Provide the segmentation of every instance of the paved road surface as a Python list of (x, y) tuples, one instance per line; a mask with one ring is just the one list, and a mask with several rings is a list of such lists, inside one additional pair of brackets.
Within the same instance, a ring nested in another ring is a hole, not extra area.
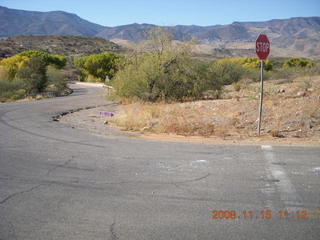
[[(101, 89), (74, 85), (75, 91), (71, 96), (33, 102), (0, 104), (0, 239), (69, 239), (109, 239), (113, 240), (190, 239), (320, 239), (320, 213), (314, 212), (320, 210), (320, 148), (255, 146), (220, 146), (149, 141), (127, 137), (113, 136), (102, 138), (52, 121), (50, 117), (62, 111), (88, 106), (106, 104), (103, 99)], [(237, 214), (236, 219), (212, 219), (215, 215), (214, 210), (235, 210)], [(282, 209), (287, 209), (290, 217), (281, 219), (277, 213)], [(298, 219), (306, 213), (310, 219)]]

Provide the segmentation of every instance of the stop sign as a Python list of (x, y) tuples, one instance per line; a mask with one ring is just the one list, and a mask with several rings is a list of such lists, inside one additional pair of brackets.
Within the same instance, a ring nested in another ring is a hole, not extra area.
[(256, 53), (261, 61), (262, 60), (268, 59), (267, 58), (270, 52), (270, 43), (266, 35), (264, 34), (260, 34), (256, 41)]

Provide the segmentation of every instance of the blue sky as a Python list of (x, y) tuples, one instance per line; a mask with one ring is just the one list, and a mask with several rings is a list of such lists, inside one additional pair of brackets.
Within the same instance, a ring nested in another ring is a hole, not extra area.
[(273, 19), (279, 19), (295, 17), (320, 16), (320, 0), (240, 0), (159, 0), (159, 1), (145, 0), (79, 0), (0, 0), (0, 5), (11, 8), (18, 9), (40, 11), (46, 11), (61, 10), (74, 13), (83, 18), (92, 22), (107, 26), (115, 26), (136, 23), (148, 23), (160, 25), (201, 25), (203, 26), (221, 24), (229, 24), (235, 21), (263, 21)]

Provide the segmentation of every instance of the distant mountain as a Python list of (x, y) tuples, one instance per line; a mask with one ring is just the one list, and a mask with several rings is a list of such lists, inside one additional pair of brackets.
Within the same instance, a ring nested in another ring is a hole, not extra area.
[[(203, 27), (194, 25), (188, 26), (179, 25), (170, 27), (162, 27), (172, 33), (175, 40), (184, 41), (189, 40), (193, 37), (197, 37), (201, 41), (211, 42), (214, 41), (252, 41), (256, 39), (257, 33), (262, 32), (266, 33), (272, 37), (278, 37), (280, 36), (285, 37), (294, 35), (298, 33), (303, 38), (308, 37), (309, 32), (318, 35), (320, 30), (320, 17), (312, 17), (304, 18), (293, 18), (281, 20), (273, 20), (265, 22), (237, 22), (227, 25), (219, 25)], [(157, 27), (156, 25), (144, 24), (130, 24), (111, 28), (107, 28), (99, 33), (97, 35), (109, 39), (113, 39), (115, 38), (133, 41), (138, 41), (146, 39), (147, 32)], [(308, 30), (304, 36), (299, 33), (303, 30)]]
[[(167, 31), (171, 32), (174, 40), (187, 41), (193, 38), (197, 38), (201, 44), (209, 45), (217, 49), (251, 49), (254, 45), (252, 44), (260, 33), (266, 33), (271, 41), (273, 53), (284, 55), (291, 55), (320, 57), (320, 17), (301, 17), (279, 20), (272, 20), (264, 22), (235, 22), (229, 25), (201, 26), (184, 26), (182, 25), (161, 27)], [(149, 31), (156, 28), (156, 25), (146, 24), (133, 24), (115, 27), (104, 27), (87, 21), (82, 19), (76, 15), (60, 11), (48, 12), (39, 12), (16, 10), (0, 7), (0, 37), (5, 37), (24, 34), (30, 34), (39, 35), (43, 34), (52, 35), (71, 35), (96, 36), (111, 40), (114, 39), (126, 40), (136, 42), (147, 39)]]
[[(169, 27), (162, 27), (167, 31), (171, 32), (174, 40), (187, 41), (193, 38), (197, 38), (201, 44), (206, 44), (215, 46), (215, 48), (221, 48), (244, 49), (253, 48), (255, 44), (252, 44), (260, 33), (264, 33), (268, 35), (272, 45), (274, 55), (289, 56), (320, 57), (320, 17), (312, 17), (304, 18), (294, 18), (279, 20), (272, 20), (264, 22), (237, 22), (227, 25), (220, 25), (203, 27), (199, 26), (185, 26), (181, 25)], [(158, 26), (147, 24), (133, 24), (123, 26), (107, 28), (96, 35), (108, 39), (119, 39), (128, 40), (136, 42), (146, 39), (148, 31), (156, 28)], [(289, 51), (283, 51), (284, 49)]]
[(38, 34), (71, 35), (95, 36), (98, 33), (104, 29), (104, 27), (97, 24), (91, 23), (87, 21), (82, 19), (76, 15), (61, 11), (43, 12), (27, 11), (10, 9), (0, 6), (0, 37), (5, 37), (24, 34)]
[[(179, 25), (171, 27), (167, 26), (160, 27), (172, 34), (174, 40), (183, 41), (187, 41), (195, 37), (202, 41), (210, 42), (220, 40), (228, 40), (230, 41), (242, 39), (246, 39), (250, 38), (246, 28), (240, 24), (230, 24), (232, 25), (203, 27), (199, 26), (187, 26)], [(159, 26), (148, 24), (133, 24), (121, 26), (111, 28), (107, 28), (96, 35), (108, 39), (121, 39), (128, 40), (136, 42), (147, 39), (148, 32), (157, 28)]]
[(154, 25), (146, 24), (138, 24), (134, 23), (136, 24), (125, 25), (116, 27), (109, 28), (111, 27), (106, 28), (97, 34), (97, 36), (102, 37), (106, 39), (121, 39), (128, 40), (136, 42), (147, 39), (148, 33), (149, 31), (154, 29), (158, 26)]

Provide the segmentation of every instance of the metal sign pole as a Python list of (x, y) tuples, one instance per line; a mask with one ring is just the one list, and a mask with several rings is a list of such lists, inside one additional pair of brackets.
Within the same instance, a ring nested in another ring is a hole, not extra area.
[(259, 112), (258, 129), (258, 134), (260, 137), (261, 125), (262, 116), (263, 104), (263, 84), (264, 86), (263, 81), (263, 60), (261, 60), (261, 64), (260, 65), (261, 69), (260, 74), (260, 82), (261, 80), (260, 87), (260, 101)]

